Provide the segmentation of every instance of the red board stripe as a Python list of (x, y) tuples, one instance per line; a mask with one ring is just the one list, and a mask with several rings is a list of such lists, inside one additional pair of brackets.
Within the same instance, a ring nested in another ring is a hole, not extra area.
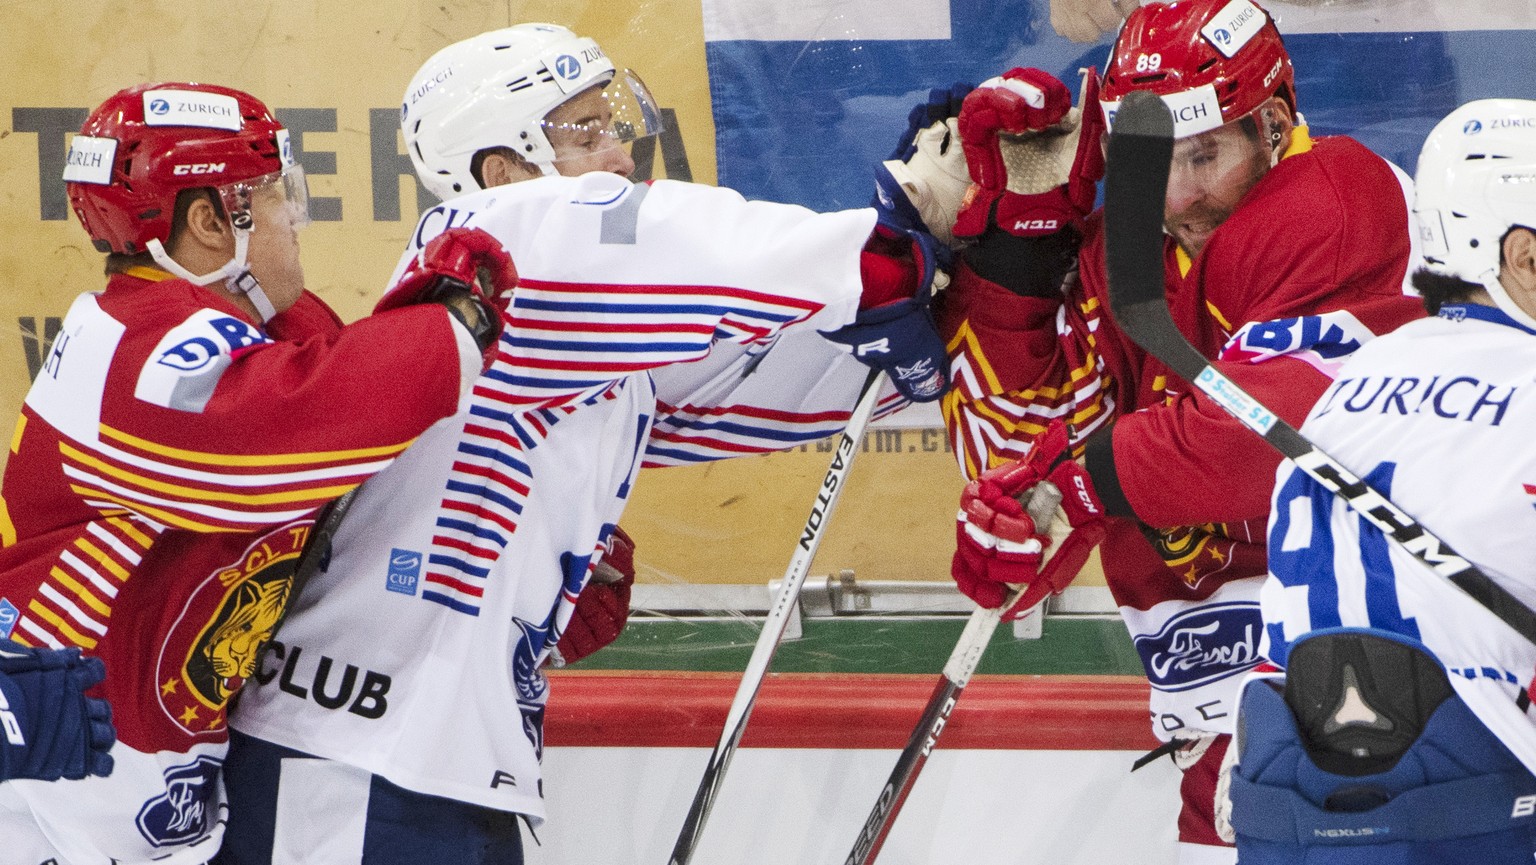
[[(966, 687), (938, 746), (946, 749), (1149, 750), (1157, 746), (1148, 722), (1148, 686), (1143, 678), (1128, 676), (978, 676)], [(551, 692), (545, 722), (545, 744), (558, 747), (714, 747), (739, 680), (735, 673), (629, 672), (563, 670), (551, 672)], [(934, 687), (938, 675), (775, 674), (764, 682), (742, 741), (743, 748), (901, 749), (906, 743)]]

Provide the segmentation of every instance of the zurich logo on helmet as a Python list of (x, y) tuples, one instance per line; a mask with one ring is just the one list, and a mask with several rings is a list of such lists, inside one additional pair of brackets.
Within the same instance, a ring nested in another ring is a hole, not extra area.
[(582, 67), (580, 61), (571, 54), (562, 54), (554, 60), (554, 72), (560, 77), (569, 81), (574, 81), (580, 76)]
[(1223, 28), (1215, 30), (1213, 36), (1218, 43), (1225, 45), (1231, 42), (1232, 38), (1231, 32)]
[(170, 105), (167, 100), (158, 98), (151, 101), (149, 105), (149, 110), (154, 114), (159, 115), (163, 115), (168, 113), (170, 109)]
[(1464, 134), (1471, 135), (1479, 133), (1483, 127), (1482, 122), (1476, 119), (1471, 119), (1463, 127)]

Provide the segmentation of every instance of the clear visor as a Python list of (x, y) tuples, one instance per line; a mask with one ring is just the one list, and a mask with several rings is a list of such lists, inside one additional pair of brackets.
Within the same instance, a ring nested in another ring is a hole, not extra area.
[(555, 162), (586, 157), (647, 137), (659, 134), (664, 127), (660, 109), (642, 80), (630, 69), (619, 70), (612, 80), (602, 87), (595, 86), (582, 91), (550, 111), (539, 124), (555, 153)]
[(269, 197), (280, 201), (287, 211), (294, 230), (305, 227), (310, 224), (309, 199), (306, 177), (300, 164), (292, 164), (277, 172), (224, 185), (217, 188), (222, 203), (236, 227), (250, 228), (252, 224), (251, 209), (253, 202)]
[(1171, 166), (1171, 184), (1181, 184), (1201, 190), (1219, 189), (1230, 184), (1233, 176), (1244, 176), (1261, 153), (1266, 160), (1270, 151), (1265, 142), (1257, 140), (1257, 117), (1251, 113), (1210, 130), (1177, 139), (1174, 144)]

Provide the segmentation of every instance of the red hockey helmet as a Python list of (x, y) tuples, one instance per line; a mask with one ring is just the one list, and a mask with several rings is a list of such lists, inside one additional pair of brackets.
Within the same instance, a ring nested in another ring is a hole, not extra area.
[(219, 86), (193, 83), (141, 84), (116, 93), (92, 112), (71, 144), (64, 175), (71, 204), (98, 251), (134, 254), (145, 251), (150, 240), (169, 241), (177, 194), (187, 188), (220, 187), (282, 173), (293, 163), (288, 133), (261, 101), (244, 92)]
[(1295, 111), (1294, 71), (1280, 33), (1270, 16), (1254, 0), (1177, 0), (1140, 6), (1127, 18), (1114, 43), (1099, 97), (1111, 122), (1120, 101), (1132, 90), (1147, 90), (1165, 98), (1175, 114), (1177, 138), (1200, 133), (1249, 114), (1268, 98), (1278, 95)]

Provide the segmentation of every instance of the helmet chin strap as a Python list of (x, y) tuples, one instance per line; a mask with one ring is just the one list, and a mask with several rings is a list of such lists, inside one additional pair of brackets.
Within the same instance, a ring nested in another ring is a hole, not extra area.
[(1518, 323), (1532, 330), (1536, 330), (1536, 319), (1518, 305), (1508, 293), (1496, 275), (1482, 283), (1483, 287), (1490, 295), (1499, 309)]
[(165, 270), (186, 281), (199, 286), (209, 285), (221, 279), (231, 292), (245, 295), (254, 306), (263, 324), (269, 321), (278, 314), (274, 306), (256, 278), (246, 264), (247, 252), (251, 228), (235, 227), (233, 231), (236, 245), (234, 257), (217, 270), (199, 276), (192, 273), (171, 258), (158, 239), (150, 239), (146, 245), (155, 261)]

